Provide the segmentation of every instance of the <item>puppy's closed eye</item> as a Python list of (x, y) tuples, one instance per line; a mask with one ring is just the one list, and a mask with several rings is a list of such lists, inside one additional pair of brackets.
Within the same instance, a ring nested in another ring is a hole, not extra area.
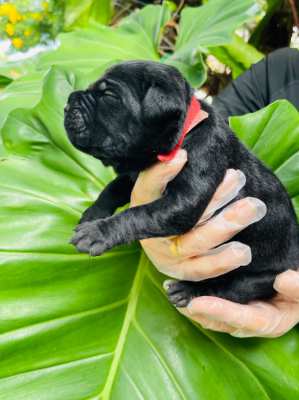
[(111, 90), (105, 90), (103, 93), (104, 96), (112, 97), (118, 100), (119, 100), (119, 96), (114, 92)]

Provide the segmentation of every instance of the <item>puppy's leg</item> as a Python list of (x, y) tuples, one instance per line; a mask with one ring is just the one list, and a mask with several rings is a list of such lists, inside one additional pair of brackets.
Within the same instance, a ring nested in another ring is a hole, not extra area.
[(74, 236), (71, 242), (82, 252), (88, 252), (92, 255), (98, 255), (115, 246), (151, 237), (162, 237), (181, 234), (191, 229), (196, 223), (203, 212), (221, 180), (224, 176), (201, 176), (201, 182), (197, 175), (196, 180), (186, 172), (183, 179), (180, 173), (168, 186), (166, 192), (163, 197), (151, 203), (135, 207), (130, 208), (121, 213), (115, 215), (111, 217), (82, 224), (77, 227), (77, 232)]
[(132, 173), (128, 174), (124, 174), (120, 175), (106, 186), (92, 206), (91, 206), (85, 210), (79, 222), (81, 223), (111, 216), (117, 208), (126, 204), (130, 201), (130, 195), (137, 177), (138, 173)]
[(201, 296), (214, 296), (223, 298), (235, 302), (245, 304), (256, 299), (266, 299), (272, 297), (275, 293), (273, 286), (276, 274), (274, 271), (264, 271), (260, 273), (250, 274), (249, 268), (246, 273), (243, 269), (242, 273), (229, 273), (217, 278), (209, 279), (200, 282), (178, 281), (170, 280), (165, 283), (165, 287), (169, 300), (177, 307), (186, 307), (193, 298)]

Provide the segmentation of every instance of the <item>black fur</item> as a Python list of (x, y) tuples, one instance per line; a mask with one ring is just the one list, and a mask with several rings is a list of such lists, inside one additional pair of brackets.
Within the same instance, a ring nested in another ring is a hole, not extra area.
[(245, 173), (247, 181), (237, 198), (248, 196), (259, 198), (266, 203), (268, 211), (264, 218), (236, 235), (233, 239), (250, 245), (253, 258), (250, 264), (219, 277), (195, 283), (183, 281), (174, 283), (167, 289), (170, 300), (178, 306), (184, 306), (194, 297), (202, 295), (214, 295), (242, 303), (252, 300), (270, 298), (274, 293), (273, 284), (275, 275), (289, 268), (294, 269), (299, 266), (299, 236), (295, 213), (287, 193), (275, 175), (247, 150), (231, 131), (227, 124), (212, 106), (202, 102), (202, 108), (209, 113), (209, 117), (192, 130), (186, 137), (183, 144), (188, 153), (188, 161), (181, 172), (169, 183), (161, 198), (151, 203), (128, 209), (120, 214), (112, 215), (117, 207), (129, 202), (132, 188), (139, 172), (156, 162), (157, 154), (170, 151), (179, 138), (193, 90), (175, 68), (160, 63), (133, 61), (119, 64), (109, 69), (104, 76), (86, 90), (72, 93), (69, 99), (65, 115), (65, 126), (70, 140), (79, 149), (101, 160), (106, 165), (112, 165), (118, 174), (118, 178), (107, 186), (96, 201), (83, 215), (72, 241), (79, 251), (97, 255), (117, 245), (151, 237), (159, 237), (182, 234), (194, 227), (206, 207), (228, 168), (240, 169)]

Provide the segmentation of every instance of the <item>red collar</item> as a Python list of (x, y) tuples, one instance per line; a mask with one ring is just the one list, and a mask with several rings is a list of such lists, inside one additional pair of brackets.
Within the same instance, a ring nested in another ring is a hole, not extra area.
[(163, 162), (165, 161), (169, 161), (174, 158), (177, 152), (180, 148), (187, 133), (191, 131), (194, 127), (200, 123), (200, 122), (208, 117), (208, 113), (201, 109), (201, 105), (195, 96), (192, 96), (191, 102), (188, 108), (186, 117), (184, 123), (182, 133), (177, 143), (173, 149), (169, 153), (163, 154), (158, 154), (157, 156), (158, 160)]

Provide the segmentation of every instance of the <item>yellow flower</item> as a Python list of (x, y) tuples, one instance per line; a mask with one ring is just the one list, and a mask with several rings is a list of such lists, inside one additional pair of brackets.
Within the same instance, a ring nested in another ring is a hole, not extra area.
[(16, 38), (18, 37), (12, 39), (12, 44), (15, 48), (19, 49), (23, 47), (24, 43), (22, 39), (20, 38)]
[(36, 12), (37, 13), (31, 13), (31, 17), (35, 20), (37, 21), (41, 21), (42, 20), (42, 16), (41, 14)]
[(46, 10), (48, 9), (49, 5), (47, 1), (45, 1), (42, 3), (42, 7)]
[(32, 34), (32, 29), (28, 28), (24, 31), (24, 36), (28, 37), (29, 36)]
[(18, 11), (15, 5), (10, 3), (5, 3), (0, 5), (0, 16), (7, 16), (9, 20), (12, 24), (14, 24), (22, 19), (22, 17), (21, 15)]
[(14, 24), (8, 23), (7, 22), (5, 30), (6, 32), (9, 36), (13, 36), (13, 35), (15, 31), (15, 29), (13, 25)]
[(1, 5), (0, 6), (0, 15), (3, 16), (7, 16), (12, 12), (10, 11), (14, 11), (16, 7), (15, 6), (15, 5), (9, 3), (5, 3)]

